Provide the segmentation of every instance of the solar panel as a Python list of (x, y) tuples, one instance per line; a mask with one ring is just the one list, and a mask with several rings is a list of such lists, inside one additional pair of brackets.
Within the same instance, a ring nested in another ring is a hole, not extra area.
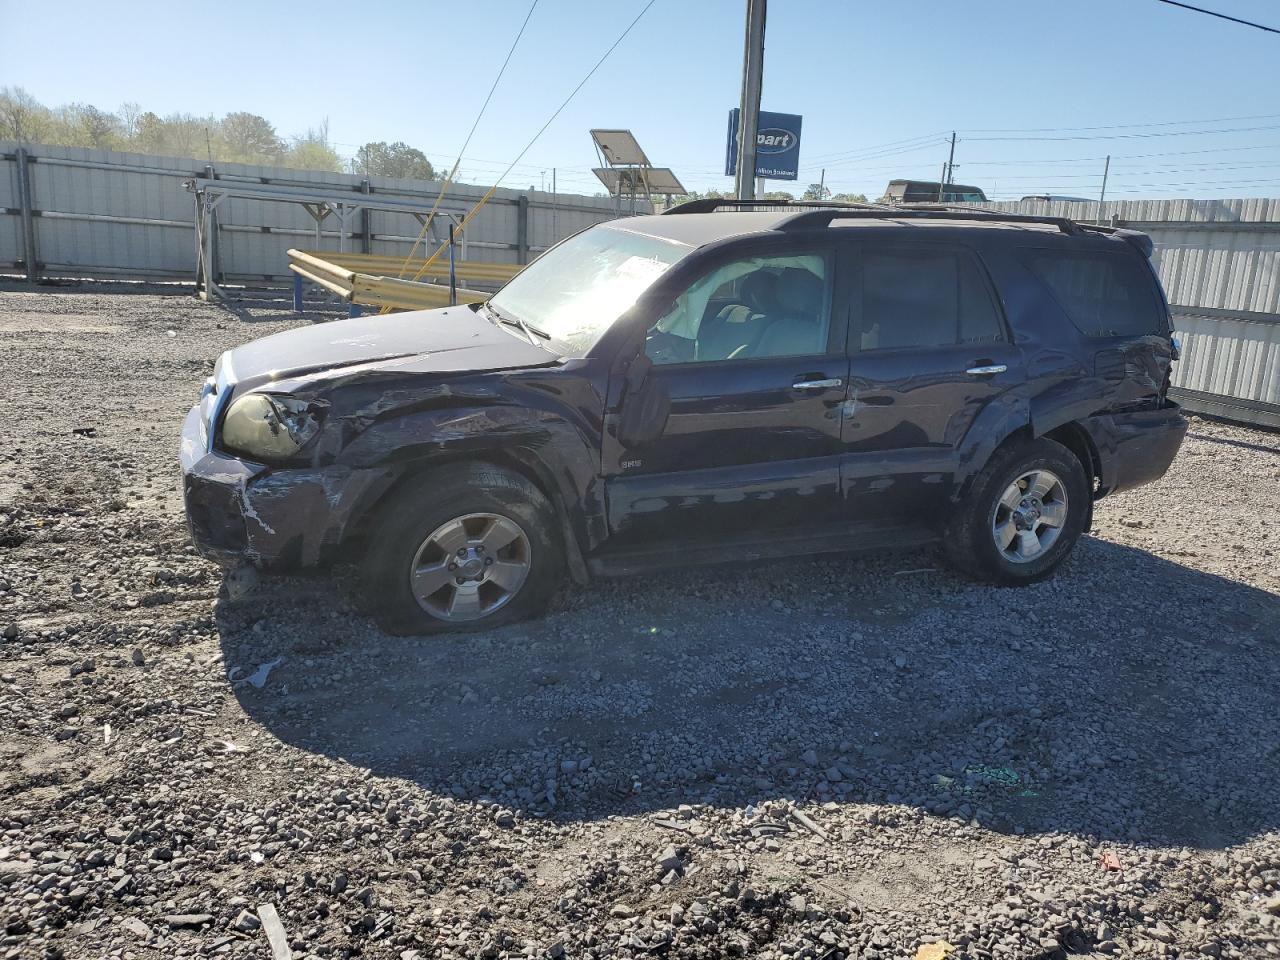
[(682, 194), (686, 192), (681, 183), (670, 168), (657, 168), (647, 167), (625, 168), (601, 167), (592, 169), (611, 195), (673, 194)]
[(650, 162), (631, 131), (623, 129), (593, 129), (589, 132), (607, 162), (612, 165), (638, 165), (647, 166)]

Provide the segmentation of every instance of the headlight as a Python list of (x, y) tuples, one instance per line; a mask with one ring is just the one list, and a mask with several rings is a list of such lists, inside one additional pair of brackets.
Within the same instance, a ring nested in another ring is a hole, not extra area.
[(295, 455), (313, 439), (320, 428), (324, 405), (303, 401), (288, 396), (252, 393), (235, 400), (226, 413), (221, 430), (221, 446), (229, 452), (238, 453), (253, 459), (267, 461), (287, 459)]

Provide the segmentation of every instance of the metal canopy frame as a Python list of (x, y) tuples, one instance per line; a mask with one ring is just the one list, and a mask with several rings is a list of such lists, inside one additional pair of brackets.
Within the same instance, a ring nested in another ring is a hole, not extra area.
[(602, 166), (592, 169), (614, 198), (616, 211), (621, 217), (624, 196), (630, 196), (630, 215), (636, 215), (636, 201), (641, 196), (652, 205), (652, 196), (655, 192), (665, 197), (668, 206), (672, 195), (685, 192), (683, 186), (670, 168), (654, 167), (629, 129), (604, 129), (597, 128), (589, 131)]
[[(364, 211), (378, 211), (408, 214), (426, 226), (428, 213), (421, 201), (376, 197), (372, 194), (317, 190), (228, 181), (191, 178), (183, 181), (185, 188), (194, 195), (196, 210), (195, 223), (196, 283), (198, 295), (206, 300), (224, 297), (224, 293), (215, 280), (217, 210), (225, 199), (234, 198), (298, 204), (306, 210), (314, 221), (316, 247), (322, 245), (322, 223), (332, 215), (337, 218), (339, 230), (339, 252), (345, 252), (353, 219)], [(439, 210), (436, 214), (456, 226), (461, 222), (464, 212)], [(444, 241), (437, 237), (434, 222), (430, 231), (430, 240), (437, 244)], [(465, 233), (460, 242), (462, 259), (467, 257)]]

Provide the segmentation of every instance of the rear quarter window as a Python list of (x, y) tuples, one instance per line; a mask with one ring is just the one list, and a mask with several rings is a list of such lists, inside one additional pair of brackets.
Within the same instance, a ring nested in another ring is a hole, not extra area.
[(1154, 289), (1149, 271), (1135, 256), (1098, 253), (1072, 253), (1044, 250), (1030, 250), (1025, 253), (1027, 265), (1045, 285), (1053, 298), (1077, 329), (1084, 335), (1097, 338), (1142, 336), (1167, 333), (1167, 323)]

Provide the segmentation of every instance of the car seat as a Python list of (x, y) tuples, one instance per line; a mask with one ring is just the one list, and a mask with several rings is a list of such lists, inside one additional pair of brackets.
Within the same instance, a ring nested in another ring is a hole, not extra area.
[(794, 356), (823, 353), (826, 346), (826, 329), (822, 322), (824, 287), (823, 280), (803, 268), (787, 268), (779, 275), (776, 293), (779, 306), (763, 333), (746, 355), (759, 357), (772, 356)]
[(725, 307), (713, 318), (704, 321), (698, 335), (698, 360), (718, 360), (732, 357), (748, 348), (756, 342), (778, 310), (776, 294), (777, 276), (768, 270), (762, 269), (746, 275), (742, 280), (739, 292), (740, 303)]

